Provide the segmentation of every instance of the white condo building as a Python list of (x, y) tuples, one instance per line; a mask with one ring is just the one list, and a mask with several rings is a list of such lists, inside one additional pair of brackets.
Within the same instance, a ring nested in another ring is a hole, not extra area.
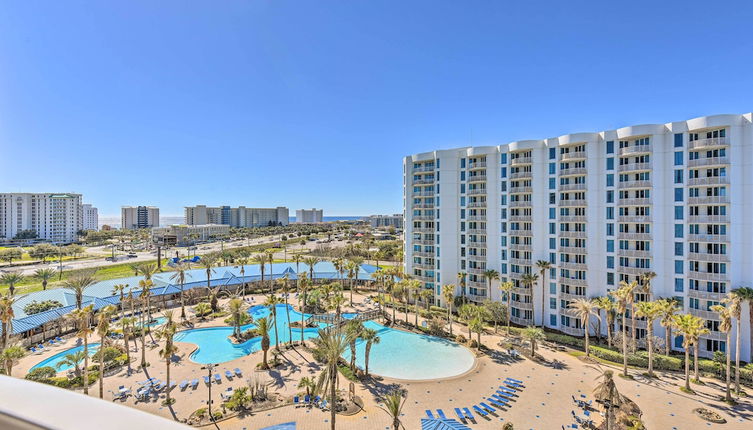
[(98, 209), (90, 204), (82, 204), (83, 226), (83, 230), (89, 230), (98, 231)]
[(185, 207), (185, 223), (189, 225), (221, 224), (233, 227), (256, 227), (278, 225), (289, 225), (289, 210), (287, 207), (265, 208), (248, 208), (244, 206), (233, 208), (229, 206), (209, 207), (202, 205)]
[(365, 218), (372, 228), (393, 227), (398, 230), (403, 229), (403, 214), (395, 214), (393, 215), (372, 215)]
[(123, 206), (121, 209), (121, 228), (125, 230), (128, 229), (138, 229), (159, 227), (159, 208), (152, 206)]
[(62, 193), (5, 193), (0, 195), (0, 238), (13, 239), (20, 232), (28, 230), (34, 231), (39, 239), (43, 239), (58, 243), (68, 243), (75, 242), (78, 238), (78, 232), (83, 228), (82, 194)]
[[(432, 151), (404, 158), (405, 270), (435, 291), (434, 302), (442, 305), (441, 284), (457, 284), (457, 293), (473, 301), (504, 300), (498, 282), (511, 280), (515, 285), (510, 304), (513, 322), (521, 325), (540, 324), (573, 335), (584, 335), (581, 323), (567, 307), (574, 299), (600, 297), (617, 288), (621, 280), (631, 282), (652, 271), (656, 275), (650, 282), (653, 299), (676, 297), (683, 310), (706, 319), (710, 334), (703, 336), (699, 346), (704, 356), (725, 348), (725, 334), (718, 330), (718, 317), (709, 307), (720, 302), (730, 290), (753, 283), (753, 139), (752, 115), (719, 115), (663, 124), (640, 125), (599, 132), (571, 134), (542, 140), (527, 140), (500, 145)], [(743, 304), (741, 357), (749, 357), (751, 348), (747, 304)], [(500, 278), (490, 289), (483, 271), (498, 270)], [(638, 337), (646, 336), (646, 321), (636, 321)], [(524, 283), (525, 274), (540, 274), (533, 286)], [(542, 274), (536, 263), (541, 259), (552, 264)], [(681, 349), (682, 337), (673, 336), (672, 348)], [(646, 294), (636, 294), (636, 300), (647, 300)], [(654, 333), (664, 333), (657, 321)], [(458, 273), (465, 277), (463, 292)]]
[(317, 209), (313, 208), (309, 210), (305, 209), (300, 209), (296, 211), (296, 223), (300, 224), (303, 223), (310, 224), (323, 222), (323, 209)]

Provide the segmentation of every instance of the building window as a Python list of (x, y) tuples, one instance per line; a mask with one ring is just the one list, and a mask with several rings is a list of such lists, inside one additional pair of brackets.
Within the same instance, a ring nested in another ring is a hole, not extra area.
[(610, 269), (614, 269), (614, 257), (612, 256), (607, 256), (607, 268)]
[(607, 236), (614, 236), (614, 224), (612, 223), (608, 223), (606, 224), (607, 232)]
[(675, 278), (674, 283), (674, 291), (677, 292), (683, 292), (684, 290), (684, 279), (680, 278)]
[(550, 315), (550, 326), (556, 326), (557, 324), (557, 320), (556, 315)]
[(614, 252), (614, 240), (608, 240), (606, 241), (607, 245), (606, 247), (607, 251), (608, 252)]
[(550, 298), (549, 301), (549, 308), (554, 310), (556, 307), (557, 299), (555, 298)]
[(677, 151), (675, 152), (674, 153), (674, 165), (678, 166), (683, 165), (683, 152), (681, 151)]
[(549, 234), (556, 234), (556, 223), (549, 223)]
[(675, 274), (683, 274), (684, 272), (683, 261), (681, 260), (677, 260), (674, 262), (675, 268), (674, 270)]
[(683, 206), (675, 206), (674, 209), (674, 219), (677, 220), (683, 220)]
[(677, 256), (683, 256), (684, 252), (684, 247), (682, 242), (675, 242), (674, 245), (674, 255)]
[(613, 286), (615, 283), (614, 278), (615, 280), (614, 273), (612, 272), (607, 272), (607, 285), (609, 285)]
[(552, 219), (556, 219), (556, 208), (549, 208), (549, 219), (554, 220)]
[(556, 148), (549, 148), (549, 159), (552, 160), (556, 159)]
[(614, 141), (607, 141), (606, 144), (606, 153), (609, 154), (613, 154), (614, 152)]
[(501, 153), (500, 156), (501, 164), (507, 164), (507, 153)]
[(555, 189), (555, 186), (556, 182), (555, 178), (549, 178), (549, 189), (551, 190)]
[(549, 168), (548, 166), (549, 172), (549, 174), (555, 174), (556, 170), (556, 163), (549, 163)]
[(609, 220), (613, 220), (614, 218), (614, 207), (606, 207), (606, 218)]
[(606, 203), (614, 203), (614, 191), (610, 190), (607, 190), (606, 193)]
[(612, 157), (610, 157), (606, 159), (606, 170), (614, 170), (614, 158)]
[(674, 183), (677, 184), (682, 184), (683, 182), (683, 170), (679, 169), (675, 170), (674, 171)]
[(681, 133), (675, 133), (674, 136), (674, 147), (682, 147), (683, 145), (683, 134)]
[(556, 238), (549, 238), (549, 249), (552, 250), (556, 249)]
[(614, 186), (614, 174), (607, 174), (606, 177), (606, 186), (610, 187), (613, 186)]
[(683, 238), (683, 225), (681, 224), (675, 224), (674, 229), (674, 237), (677, 238)]
[(677, 202), (682, 202), (683, 200), (683, 188), (675, 188), (674, 191), (674, 201)]

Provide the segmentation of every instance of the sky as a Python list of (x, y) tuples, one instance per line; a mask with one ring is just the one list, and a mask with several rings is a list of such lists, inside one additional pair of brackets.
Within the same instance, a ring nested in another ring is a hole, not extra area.
[(753, 8), (750, 2), (716, 1), (551, 2), (366, 0), (142, 1), (114, 2), (0, 1), (0, 192), (79, 192), (104, 215), (118, 214), (121, 205), (157, 205), (163, 215), (181, 215), (183, 206), (201, 204), (259, 207), (324, 208), (325, 215), (361, 215), (402, 212), (402, 157), (414, 153), (472, 145), (495, 145), (523, 139), (540, 139), (574, 132), (607, 130), (633, 124), (670, 122), (719, 113), (745, 113), (753, 110), (753, 40), (750, 36)]

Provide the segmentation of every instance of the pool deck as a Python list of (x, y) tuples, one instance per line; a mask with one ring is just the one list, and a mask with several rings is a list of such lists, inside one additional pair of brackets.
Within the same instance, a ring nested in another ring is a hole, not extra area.
[[(580, 412), (570, 397), (585, 394), (588, 400), (599, 376), (606, 366), (586, 363), (567, 353), (541, 348), (537, 352), (547, 360), (557, 359), (565, 364), (565, 368), (557, 370), (524, 358), (514, 359), (495, 346), (493, 353), (477, 358), (475, 369), (461, 376), (434, 381), (400, 381), (386, 378), (355, 383), (355, 393), (365, 401), (364, 411), (348, 417), (337, 415), (338, 428), (386, 429), (391, 424), (387, 414), (377, 406), (378, 397), (396, 387), (407, 390), (403, 421), (407, 429), (418, 428), (426, 409), (442, 409), (448, 418), (455, 418), (454, 407), (471, 407), (488, 395), (507, 377), (523, 380), (526, 386), (509, 408), (486, 420), (473, 413), (477, 421), (468, 425), (475, 429), (500, 429), (503, 422), (512, 421), (516, 428), (543, 430), (558, 429), (573, 422), (571, 411)], [(733, 408), (720, 401), (723, 385), (718, 381), (705, 379), (706, 385), (693, 385), (699, 395), (688, 395), (678, 389), (684, 383), (681, 375), (661, 374), (661, 379), (647, 380), (637, 375), (635, 380), (615, 379), (620, 392), (635, 401), (642, 410), (644, 420), (650, 429), (685, 430), (697, 428), (749, 429), (753, 423), (753, 403), (750, 398), (740, 399), (740, 404)], [(255, 371), (263, 355), (259, 352), (219, 365), (216, 372), (222, 375), (222, 383), (212, 386), (214, 402), (219, 405), (219, 392), (246, 385), (249, 377), (256, 375), (269, 381), (271, 391), (287, 396), (296, 395), (298, 382), (304, 376), (315, 377), (321, 369), (306, 351), (300, 348), (283, 351), (284, 366), (268, 371)], [(196, 346), (179, 342), (178, 361), (171, 366), (172, 381), (197, 378), (201, 381), (197, 389), (180, 390), (177, 386), (171, 393), (176, 402), (172, 408), (163, 407), (164, 392), (150, 401), (137, 402), (130, 396), (123, 404), (164, 416), (182, 419), (206, 403), (208, 389), (201, 379), (205, 374), (200, 365), (187, 359)], [(302, 429), (330, 429), (329, 412), (302, 407), (285, 406), (277, 409), (255, 413), (242, 419), (234, 418), (220, 422), (220, 428), (253, 430), (293, 421)], [(125, 368), (104, 380), (106, 401), (113, 399), (109, 391), (121, 385), (134, 388), (147, 377), (165, 378), (165, 364), (158, 357), (159, 347), (147, 348), (146, 356), (151, 365), (145, 370), (136, 370), (128, 377)], [(36, 363), (65, 349), (76, 346), (76, 339), (67, 339), (64, 345), (41, 354), (26, 356), (14, 369), (14, 376), (22, 376)], [(691, 413), (697, 407), (713, 408), (729, 422), (723, 425), (708, 424)], [(244, 371), (243, 378), (226, 379), (223, 372), (238, 367)], [(496, 345), (502, 337), (488, 334), (481, 338), (485, 345)], [(364, 296), (357, 295), (355, 307), (346, 311), (363, 311), (369, 308), (363, 304)], [(222, 325), (221, 320), (198, 322), (196, 328)], [(97, 384), (89, 388), (90, 396), (98, 396)], [(465, 333), (464, 327), (454, 324), (454, 333)], [(347, 391), (348, 381), (341, 377), (340, 388)], [(141, 353), (132, 351), (132, 356), (137, 364)]]

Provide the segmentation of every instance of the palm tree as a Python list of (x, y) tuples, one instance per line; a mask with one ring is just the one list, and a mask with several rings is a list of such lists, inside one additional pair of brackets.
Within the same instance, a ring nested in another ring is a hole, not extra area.
[[(299, 305), (301, 317), (300, 326), (301, 334), (300, 332), (301, 345), (305, 345), (304, 335), (305, 323), (305, 309), (307, 298), (308, 300), (307, 293), (310, 285), (310, 281), (307, 274), (304, 272), (298, 273), (297, 279), (298, 289)], [(300, 305), (302, 297), (302, 305)]]
[[(628, 306), (630, 307), (631, 321), (631, 339), (632, 341), (630, 346), (632, 352), (635, 352), (637, 344), (636, 335), (636, 324), (635, 305), (636, 301), (635, 298), (635, 294), (639, 286), (637, 281), (628, 282), (624, 281), (620, 281), (620, 288), (626, 288), (630, 293), (628, 297)], [(624, 325), (624, 319), (623, 322)]]
[[(145, 355), (146, 332), (148, 329), (147, 325), (150, 320), (151, 322), (150, 305), (149, 301), (151, 294), (151, 288), (154, 283), (150, 280), (140, 280), (139, 283), (140, 291), (139, 298), (141, 303), (144, 307), (139, 314), (140, 321), (141, 341), (141, 367), (144, 368), (147, 366)], [(143, 318), (147, 314), (148, 319)]]
[(110, 330), (110, 322), (112, 315), (116, 312), (116, 308), (112, 305), (108, 305), (101, 309), (97, 315), (97, 322), (98, 322), (96, 330), (100, 338), (99, 357), (99, 397), (103, 399), (104, 388), (103, 390), (104, 368), (104, 359), (105, 339)]
[(618, 288), (618, 289), (609, 293), (615, 300), (615, 310), (621, 315), (622, 337), (623, 372), (624, 377), (629, 377), (627, 363), (627, 338), (626, 329), (627, 307), (631, 297), (632, 297), (632, 291), (628, 288)]
[(501, 283), (499, 287), (502, 292), (504, 293), (507, 306), (506, 307), (507, 309), (506, 316), (507, 333), (509, 336), (510, 332), (511, 302), (511, 294), (514, 289), (514, 283), (510, 281), (506, 281)]
[(445, 284), (442, 288), (442, 295), (447, 307), (447, 318), (449, 326), (449, 332), (452, 336), (452, 308), (454, 300), (455, 294), (455, 284)]
[(522, 333), (523, 337), (529, 341), (531, 346), (531, 356), (535, 358), (535, 352), (537, 348), (537, 343), (546, 339), (544, 331), (540, 328), (533, 326), (529, 326), (524, 329)]
[(5, 348), (0, 353), (0, 362), (2, 362), (3, 367), (7, 373), (8, 376), (12, 376), (12, 369), (19, 361), (19, 360), (25, 356), (25, 352), (24, 348), (18, 345), (13, 345)]
[(15, 317), (15, 313), (13, 307), (16, 302), (20, 299), (15, 297), (9, 292), (4, 296), (0, 297), (0, 319), (3, 337), (2, 338), (2, 349), (6, 348), (9, 344), (11, 334), (13, 330), (13, 320)]
[(471, 304), (467, 303), (462, 305), (458, 309), (458, 314), (461, 320), (465, 322), (468, 328), (468, 339), (470, 343), (472, 333), (470, 324), (473, 319), (478, 315), (478, 306)]
[(710, 310), (717, 313), (720, 321), (719, 330), (720, 331), (726, 334), (726, 344), (727, 346), (725, 355), (726, 359), (726, 367), (725, 371), (726, 383), (725, 401), (732, 402), (730, 387), (731, 383), (731, 349), (729, 346), (731, 342), (732, 318), (732, 314), (731, 309), (723, 305), (712, 305)]
[(365, 345), (365, 351), (364, 355), (365, 361), (365, 373), (367, 377), (369, 374), (369, 361), (371, 349), (374, 344), (379, 344), (381, 340), (376, 330), (368, 328), (364, 328), (361, 334), (362, 339), (366, 342)]
[(171, 275), (170, 280), (177, 281), (180, 287), (181, 318), (181, 319), (185, 320), (186, 316), (185, 310), (184, 291), (184, 285), (187, 277), (191, 277), (189, 271), (191, 267), (189, 263), (179, 263), (175, 265), (173, 275)]
[(385, 407), (379, 407), (391, 416), (393, 430), (399, 430), (402, 425), (400, 418), (402, 415), (402, 409), (406, 400), (400, 392), (395, 390), (385, 396), (384, 401)]
[[(748, 303), (749, 315), (749, 334), (750, 338), (749, 341), (749, 345), (751, 345), (750, 352), (750, 357), (748, 361), (749, 363), (753, 363), (753, 287), (740, 287), (733, 291), (740, 300)], [(738, 353), (739, 355), (739, 349), (737, 349)], [(740, 333), (740, 330), (737, 332)]]
[(343, 275), (345, 272), (345, 262), (343, 258), (337, 257), (332, 260), (332, 264), (339, 275), (340, 283), (342, 284), (343, 279)]
[(601, 382), (594, 388), (594, 396), (598, 403), (605, 405), (605, 412), (606, 430), (610, 430), (612, 420), (614, 415), (613, 410), (615, 408), (619, 409), (624, 402), (624, 398), (619, 392), (613, 378), (613, 371), (609, 370), (605, 370), (601, 376)]
[(264, 253), (268, 262), (269, 262), (270, 268), (269, 278), (270, 294), (274, 294), (274, 288), (273, 290), (274, 284), (273, 268), (274, 256), (274, 251), (270, 249), (268, 249), (264, 251)]
[(360, 262), (356, 260), (364, 261), (361, 258), (355, 257), (345, 262), (345, 267), (347, 271), (350, 282), (350, 301), (353, 302), (354, 279), (357, 278), (358, 272), (360, 268)]
[(13, 296), (15, 293), (15, 285), (23, 281), (26, 278), (20, 274), (16, 273), (4, 273), (0, 278), (0, 284), (8, 285), (8, 290), (10, 295)]
[(468, 322), (469, 333), (473, 333), (473, 332), (477, 333), (477, 349), (481, 349), (481, 335), (483, 331), (484, 326), (482, 318), (477, 316)]
[(638, 302), (636, 314), (640, 317), (644, 317), (646, 319), (647, 333), (648, 366), (648, 376), (651, 377), (655, 376), (653, 370), (653, 356), (654, 352), (653, 341), (653, 326), (656, 319), (661, 317), (662, 311), (661, 305), (654, 302)]
[(244, 322), (244, 317), (249, 314), (245, 314), (245, 302), (240, 297), (234, 297), (229, 300), (228, 305), (228, 310), (230, 314), (230, 317), (233, 323), (233, 333), (236, 339), (240, 340), (241, 336), (241, 326)]
[(111, 292), (112, 295), (119, 295), (120, 315), (120, 319), (124, 318), (125, 306), (124, 299), (125, 291), (128, 286), (127, 284), (115, 284)]
[[(542, 291), (541, 289), (542, 297), (541, 301), (542, 305), (542, 315), (541, 313), (542, 320), (541, 327), (544, 328), (545, 310), (546, 286), (546, 273), (550, 270), (551, 266), (550, 262), (546, 260), (537, 260), (536, 265), (539, 270), (539, 275), (541, 279), (542, 283)], [(533, 291), (531, 295), (533, 297)], [(534, 322), (535, 325), (535, 319)]]
[(589, 343), (589, 328), (591, 316), (595, 316), (598, 320), (599, 317), (597, 307), (593, 301), (586, 299), (577, 299), (569, 304), (569, 308), (573, 309), (574, 313), (581, 321), (584, 329), (585, 347), (585, 352), (587, 357), (590, 356)]
[(135, 271), (140, 275), (146, 280), (151, 280), (153, 275), (159, 271), (157, 264), (153, 263), (143, 263), (135, 266)]
[(270, 323), (269, 317), (265, 317), (257, 320), (256, 321), (257, 330), (262, 338), (261, 343), (261, 347), (263, 351), (263, 356), (262, 369), (269, 369), (267, 358), (268, 351), (270, 347), (270, 341), (269, 337)]
[(691, 348), (698, 338), (704, 327), (704, 321), (698, 317), (688, 314), (674, 315), (674, 325), (683, 337), (683, 346), (685, 353), (685, 385), (684, 389), (689, 392), (692, 392), (689, 383), (690, 347)]
[[(69, 314), (73, 320), (77, 323), (78, 327), (77, 337), (83, 340), (84, 346), (83, 353), (84, 351), (83, 386), (84, 394), (88, 394), (88, 360), (89, 356), (88, 349), (88, 338), (93, 333), (89, 323), (93, 310), (93, 304), (74, 310)], [(103, 345), (99, 346), (103, 349)]]
[(131, 373), (131, 362), (130, 353), (129, 338), (131, 333), (133, 329), (133, 325), (135, 321), (133, 317), (122, 317), (118, 322), (124, 338), (124, 343), (127, 360), (128, 371), (127, 374), (130, 375)]
[(280, 299), (274, 295), (268, 295), (263, 305), (269, 309), (272, 317), (274, 321), (273, 325), (275, 334), (275, 349), (280, 352), (279, 343), (277, 312), (277, 305), (281, 303)]
[[(538, 274), (526, 273), (522, 275), (521, 282), (525, 288), (529, 289), (531, 300), (533, 300), (534, 295), (533, 286), (535, 285), (539, 278)], [(531, 318), (532, 325), (536, 326), (535, 310), (535, 306), (532, 305), (531, 310), (532, 315)], [(543, 321), (543, 314), (542, 316), (542, 323)]]
[(330, 397), (329, 402), (332, 406), (330, 408), (330, 420), (331, 430), (335, 430), (336, 410), (337, 401), (338, 369), (338, 365), (340, 358), (348, 347), (350, 340), (346, 335), (334, 330), (319, 330), (318, 338), (314, 339), (315, 348), (314, 355), (325, 364), (317, 382), (317, 391), (329, 389)]
[(350, 367), (351, 371), (356, 372), (356, 343), (358, 339), (362, 334), (364, 329), (363, 322), (356, 320), (350, 320), (346, 325), (345, 332), (350, 342), (349, 342), (351, 354), (350, 361)]
[(286, 273), (278, 280), (284, 301), (285, 308), (289, 335), (288, 342), (292, 344), (293, 340), (292, 330), (290, 316), (290, 307), (288, 303), (288, 294), (289, 290), (288, 286), (289, 280), (289, 275)]
[(322, 261), (321, 260), (320, 258), (312, 256), (303, 259), (304, 264), (308, 265), (309, 271), (310, 280), (312, 284), (312, 286), (315, 282), (315, 265)]
[(50, 268), (42, 268), (36, 270), (34, 274), (36, 278), (41, 280), (42, 284), (43, 290), (46, 290), (49, 280), (53, 278), (57, 274), (55, 270)]
[(458, 272), (457, 276), (458, 282), (461, 288), (461, 296), (464, 304), (466, 301), (466, 284), (467, 274), (464, 272)]
[(661, 299), (656, 302), (661, 310), (660, 315), (660, 323), (665, 330), (665, 355), (669, 355), (672, 341), (672, 331), (674, 316), (678, 310), (678, 304), (676, 299)]
[(648, 271), (640, 275), (641, 285), (641, 291), (646, 294), (647, 294), (647, 298), (649, 302), (653, 300), (653, 296), (651, 286), (651, 281), (658, 275), (652, 271)]
[(165, 360), (166, 370), (166, 380), (167, 388), (165, 389), (166, 395), (165, 404), (169, 405), (172, 404), (172, 400), (170, 396), (170, 365), (174, 354), (178, 352), (178, 348), (174, 343), (174, 336), (177, 330), (176, 325), (173, 320), (173, 310), (166, 310), (164, 314), (166, 321), (158, 332), (157, 337), (165, 342), (164, 347), (159, 352), (159, 356)]
[(216, 266), (218, 262), (215, 256), (210, 254), (202, 256), (199, 262), (200, 267), (205, 270), (207, 281), (207, 288), (208, 292), (207, 298), (210, 303), (213, 312), (219, 311), (216, 296), (212, 294), (211, 280), (211, 276), (214, 271), (214, 267)]
[(94, 277), (94, 271), (88, 270), (73, 275), (64, 281), (63, 287), (72, 291), (75, 296), (77, 310), (82, 308), (83, 297), (85, 289), (94, 284), (97, 280)]
[[(604, 310), (607, 329), (607, 340), (610, 347), (612, 346), (612, 331), (615, 313), (614, 308), (614, 304), (608, 296), (603, 296), (593, 299), (593, 300), (597, 310)], [(602, 330), (601, 317), (597, 321), (597, 337), (600, 342)]]
[[(751, 308), (751, 317), (753, 317), (753, 296), (749, 299), (747, 298), (745, 288), (741, 288), (732, 291), (727, 305), (730, 309), (732, 317), (736, 320), (735, 361), (735, 390), (739, 395), (741, 392), (739, 380), (740, 378), (740, 345), (742, 333), (741, 321), (742, 305), (744, 301), (748, 300), (749, 308)], [(749, 292), (753, 294), (753, 289)], [(751, 324), (753, 324), (753, 320), (751, 320)]]
[(489, 269), (484, 271), (484, 277), (487, 281), (488, 283), (488, 287), (489, 295), (491, 298), (492, 285), (493, 281), (499, 279), (499, 272), (493, 269)]
[(298, 389), (305, 388), (306, 392), (306, 396), (311, 394), (311, 390), (316, 388), (316, 385), (314, 381), (309, 377), (303, 377), (300, 381), (298, 385)]
[(245, 256), (241, 256), (236, 259), (236, 263), (237, 263), (239, 267), (239, 271), (241, 278), (243, 281), (241, 285), (242, 292), (242, 296), (245, 297), (246, 293), (246, 289), (247, 283), (245, 279), (245, 265), (247, 265), (249, 261), (249, 258)]
[(78, 378), (81, 374), (81, 369), (80, 364), (85, 359), (85, 355), (83, 350), (79, 350), (72, 353), (67, 354), (61, 358), (61, 360), (57, 363), (56, 368), (59, 369), (64, 366), (73, 367), (74, 369), (74, 375)]

